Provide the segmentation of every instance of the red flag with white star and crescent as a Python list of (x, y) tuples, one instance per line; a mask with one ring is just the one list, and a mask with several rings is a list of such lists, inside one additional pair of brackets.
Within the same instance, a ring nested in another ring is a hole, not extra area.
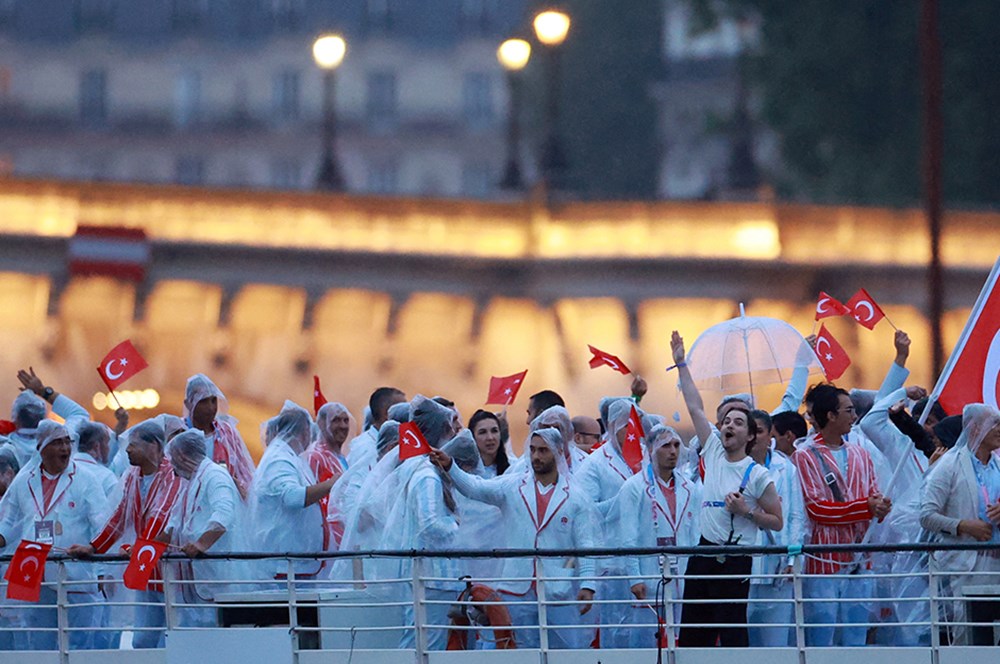
[(111, 391), (115, 389), (130, 378), (149, 366), (130, 340), (125, 340), (116, 346), (105, 356), (97, 370), (101, 378)]
[(414, 422), (406, 422), (399, 425), (399, 458), (401, 462), (417, 456), (426, 455), (430, 453), (430, 447), (422, 433)]
[(318, 375), (314, 375), (314, 414), (318, 414), (319, 409), (328, 402), (321, 390), (320, 383), (320, 379)]
[(845, 350), (822, 324), (816, 336), (816, 341), (814, 345), (814, 350), (828, 380), (835, 380), (841, 377), (850, 365), (851, 361)]
[(620, 358), (605, 352), (590, 345), (587, 346), (593, 356), (589, 361), (589, 366), (593, 369), (605, 365), (624, 375), (629, 375), (631, 371)]
[(818, 321), (824, 318), (838, 316), (842, 316), (851, 313), (850, 309), (842, 303), (828, 294), (821, 291), (818, 298), (815, 315), (815, 320)]
[(29, 602), (38, 602), (40, 598), (40, 592), (44, 574), (44, 569), (47, 557), (52, 545), (35, 542), (27, 540), (22, 540), (16, 550), (4, 575), (4, 579), (8, 582), (6, 598)]
[(869, 293), (863, 288), (857, 291), (845, 305), (849, 309), (852, 316), (859, 324), (871, 330), (885, 317), (885, 314)]
[(626, 438), (622, 448), (623, 457), (626, 462), (634, 473), (638, 472), (641, 468), (642, 462), (642, 454), (641, 439), (645, 437), (645, 433), (637, 409), (632, 405), (626, 431)]
[(123, 580), (125, 587), (132, 590), (143, 591), (147, 589), (150, 579), (156, 568), (161, 556), (167, 547), (166, 543), (138, 538), (131, 549), (130, 561), (123, 574)]
[(487, 400), (485, 404), (494, 404), (507, 406), (513, 403), (516, 398), (518, 392), (523, 383), (527, 370), (522, 371), (522, 372), (508, 376), (500, 377), (491, 377)]

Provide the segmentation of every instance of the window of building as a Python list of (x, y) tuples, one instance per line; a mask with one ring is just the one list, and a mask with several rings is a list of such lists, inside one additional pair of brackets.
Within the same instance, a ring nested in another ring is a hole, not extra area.
[(382, 161), (369, 163), (367, 175), (367, 189), (370, 193), (377, 194), (390, 194), (399, 192), (399, 168), (397, 163), (393, 161)]
[(107, 119), (107, 73), (102, 69), (86, 70), (81, 74), (79, 90), (79, 111), (80, 119), (84, 124), (92, 126), (104, 124)]
[(204, 158), (197, 155), (183, 155), (178, 157), (175, 163), (175, 183), (183, 185), (199, 185), (204, 184), (206, 167)]
[(271, 162), (270, 173), (271, 186), (278, 189), (297, 189), (301, 187), (302, 169), (301, 165), (298, 160), (287, 158), (279, 158)]
[(175, 91), (175, 124), (179, 127), (186, 127), (197, 122), (201, 109), (201, 76), (198, 71), (188, 70), (180, 73), (177, 77)]
[(299, 115), (300, 79), (299, 71), (292, 69), (287, 69), (276, 73), (273, 79), (272, 98), (272, 109), (274, 119), (279, 122), (295, 121)]
[(113, 25), (116, 0), (76, 0), (74, 9), (77, 26), (81, 30), (107, 30)]
[(172, 0), (171, 11), (171, 24), (174, 29), (183, 30), (199, 27), (207, 16), (209, 9), (209, 0)]
[(465, 73), (463, 80), (463, 113), (467, 123), (473, 126), (481, 126), (491, 123), (494, 118), (493, 81), (490, 75), (483, 73)]
[(375, 72), (368, 75), (367, 86), (366, 115), (370, 126), (376, 129), (385, 129), (390, 128), (395, 124), (397, 117), (397, 82), (396, 75), (391, 72)]
[(394, 23), (395, 16), (394, 0), (365, 0), (365, 15), (364, 13), (365, 25), (368, 30), (378, 32), (386, 32), (391, 30)]

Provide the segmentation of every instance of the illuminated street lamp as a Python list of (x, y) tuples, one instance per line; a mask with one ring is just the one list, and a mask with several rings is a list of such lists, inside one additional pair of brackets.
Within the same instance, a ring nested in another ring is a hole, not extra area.
[(342, 62), (346, 53), (346, 42), (340, 35), (326, 34), (316, 39), (312, 47), (313, 57), (316, 64), (323, 72), (323, 156), (316, 183), (316, 189), (328, 191), (343, 191), (344, 181), (335, 157), (336, 127), (335, 100), (335, 72)]
[(534, 31), (546, 54), (547, 96), (546, 112), (544, 116), (544, 141), (542, 147), (540, 163), (543, 180), (548, 187), (557, 188), (567, 167), (565, 152), (558, 135), (559, 107), (559, 95), (561, 82), (559, 48), (566, 38), (570, 25), (570, 19), (567, 14), (554, 10), (546, 10), (535, 16), (533, 23)]
[(501, 44), (497, 52), (498, 60), (507, 73), (510, 98), (508, 109), (507, 148), (507, 159), (503, 177), (500, 183), (501, 188), (512, 190), (522, 189), (524, 184), (519, 163), (519, 149), (521, 138), (520, 125), (521, 103), (521, 88), (520, 73), (527, 64), (530, 57), (531, 47), (527, 41), (520, 39), (508, 39)]

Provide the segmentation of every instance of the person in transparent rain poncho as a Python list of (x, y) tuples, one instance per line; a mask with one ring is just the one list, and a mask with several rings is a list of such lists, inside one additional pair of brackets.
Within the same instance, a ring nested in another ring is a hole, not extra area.
[[(396, 497), (394, 471), (399, 466), (398, 445), (400, 421), (388, 420), (380, 427), (376, 441), (377, 463), (371, 472), (367, 474), (359, 490), (353, 494), (357, 496), (357, 506), (349, 512), (340, 551), (368, 551), (378, 549), (382, 539), (387, 516)], [(338, 580), (364, 581), (378, 578), (378, 563), (371, 559), (343, 558), (334, 561), (332, 577)], [(377, 594), (381, 591), (387, 591), (387, 587), (367, 587), (368, 592)], [(343, 478), (334, 486), (334, 491), (345, 483)], [(407, 407), (406, 417), (408, 417), (408, 404), (401, 404)]]
[(170, 588), (179, 626), (185, 627), (214, 627), (217, 622), (216, 608), (212, 605), (216, 596), (231, 590), (229, 581), (247, 578), (245, 566), (238, 560), (198, 560), (204, 553), (221, 554), (250, 550), (246, 536), (245, 508), (235, 483), (225, 468), (209, 459), (206, 454), (205, 436), (200, 430), (192, 428), (175, 435), (168, 444), (167, 453), (175, 473), (186, 481), (175, 503), (167, 526), (158, 538), (184, 553), (191, 560), (167, 563), (174, 566), (174, 578), (181, 582)]
[(948, 631), (953, 642), (962, 644), (971, 642), (972, 632), (980, 629), (958, 624), (969, 619), (965, 612), (965, 602), (957, 599), (963, 597), (963, 589), (972, 585), (995, 585), (1000, 583), (1000, 456), (1000, 411), (990, 405), (972, 404), (964, 408), (962, 416), (962, 432), (954, 447), (938, 460), (928, 472), (921, 501), (920, 522), (925, 529), (944, 543), (989, 542), (996, 548), (978, 551), (941, 551), (933, 554), (937, 568), (946, 575), (938, 578), (943, 597), (954, 597), (958, 601), (945, 603), (946, 616), (952, 623)]
[[(84, 472), (72, 458), (72, 431), (52, 420), (41, 420), (36, 429), (37, 453), (21, 470), (9, 486), (0, 504), (0, 550), (13, 551), (22, 539), (51, 545), (56, 553), (61, 553), (71, 546), (90, 542), (104, 523), (108, 504), (99, 482), (93, 474)], [(54, 586), (42, 586), (39, 604), (10, 601), (15, 626), (14, 645), (17, 650), (57, 650), (57, 592)], [(86, 562), (64, 562), (67, 580), (77, 582), (67, 588), (68, 622), (71, 628), (92, 628), (100, 626), (102, 616), (96, 566)], [(74, 650), (95, 648), (94, 631), (83, 629), (69, 633), (69, 647)], [(59, 578), (58, 563), (50, 562), (46, 564), (45, 577), (49, 581)], [(47, 631), (28, 631), (41, 628)]]
[[(642, 470), (624, 483), (611, 508), (618, 526), (619, 545), (625, 548), (646, 548), (676, 546), (686, 547), (697, 546), (699, 539), (699, 518), (701, 507), (701, 485), (675, 471), (684, 446), (680, 436), (672, 427), (659, 425), (649, 430), (645, 438)], [(657, 646), (657, 591), (672, 606), (670, 619), (675, 627), (680, 623), (681, 606), (677, 601), (683, 594), (683, 578), (687, 565), (687, 557), (668, 554), (664, 556), (629, 556), (625, 558), (629, 589), (637, 604), (628, 605), (620, 617), (623, 624), (648, 626), (623, 629), (628, 638), (625, 647), (645, 648)], [(666, 588), (658, 588), (662, 578), (667, 580)]]
[[(47, 410), (47, 401), (30, 389), (25, 389), (14, 399), (11, 410), (11, 417), (16, 429), (4, 438), (0, 436), (0, 442), (4, 441), (13, 447), (20, 467), (24, 467), (33, 459), (37, 459), (37, 431), (40, 424), (46, 420)], [(54, 392), (48, 396), (51, 400), (53, 413), (61, 417), (69, 426), (73, 426), (74, 421), (87, 421), (91, 418), (86, 410), (64, 395)], [(19, 378), (26, 372), (19, 372)], [(38, 380), (32, 372), (31, 376)], [(23, 383), (29, 379), (21, 379)]]
[[(436, 551), (454, 549), (458, 529), (457, 506), (451, 490), (451, 483), (442, 469), (431, 463), (426, 454), (401, 461), (386, 484), (394, 486), (395, 495), (378, 548), (384, 550), (423, 550)], [(454, 560), (446, 558), (428, 558), (422, 560), (426, 599), (440, 603), (426, 605), (427, 624), (447, 626), (449, 605), (456, 600), (460, 589), (458, 568)], [(431, 448), (437, 449), (449, 439), (453, 430), (454, 410), (419, 395), (410, 402), (412, 419)], [(386, 559), (385, 571), (378, 574), (380, 579), (409, 579), (412, 574), (410, 559)], [(447, 629), (427, 629), (427, 647), (432, 650), (444, 650), (447, 640)], [(414, 630), (406, 628), (400, 642), (400, 648), (413, 648), (415, 644)], [(407, 604), (404, 610), (404, 624), (413, 625), (413, 604)], [(408, 583), (404, 591), (404, 598), (410, 598)]]
[[(10, 445), (0, 445), (0, 500), (4, 495), (20, 469), (14, 448)], [(8, 651), (14, 649), (14, 633), (13, 629), (14, 623), (11, 611), (4, 606), (8, 602), (4, 595), (0, 595), (0, 651)], [(13, 547), (0, 548), (0, 553), (9, 553), (13, 551)], [(5, 572), (4, 566), (0, 564), (0, 572)]]
[[(633, 468), (625, 460), (622, 452), (631, 411), (635, 404), (631, 399), (617, 399), (609, 403), (606, 438), (607, 442), (584, 459), (573, 474), (573, 482), (580, 492), (594, 503), (600, 523), (598, 542), (601, 547), (614, 547), (621, 537), (619, 526), (620, 511), (611, 509), (622, 486), (641, 469), (641, 462)], [(625, 577), (626, 560), (622, 557), (614, 557), (601, 560), (598, 564), (598, 573), (604, 577), (620, 577), (601, 580), (600, 593), (603, 599), (619, 601), (623, 603), (600, 605), (593, 613), (600, 623), (613, 626), (601, 630), (601, 646), (611, 648), (629, 647), (629, 631), (617, 628), (631, 612), (629, 584)]]
[[(317, 482), (325, 482), (331, 479), (334, 484), (348, 469), (349, 465), (341, 449), (354, 427), (354, 420), (349, 410), (342, 403), (328, 402), (319, 409), (316, 419), (316, 436), (306, 453), (309, 466), (315, 475)], [(329, 493), (321, 498), (319, 504), (325, 525), (322, 551), (338, 551), (343, 538), (345, 524), (344, 517), (338, 509), (330, 509), (330, 497)]]
[(206, 455), (209, 460), (225, 468), (232, 478), (240, 493), (242, 499), (246, 501), (254, 472), (253, 460), (236, 426), (236, 420), (228, 415), (228, 402), (219, 388), (204, 374), (196, 374), (187, 380), (183, 408), (183, 413), (186, 426), (200, 430), (205, 437)]
[[(529, 423), (529, 433), (523, 449), (527, 450), (531, 436), (538, 430), (552, 428), (559, 431), (561, 439), (568, 442), (566, 447), (563, 451), (563, 462), (569, 475), (574, 475), (588, 457), (587, 453), (577, 447), (573, 442), (574, 431), (571, 418), (568, 411), (565, 407), (556, 405), (545, 409)], [(530, 460), (526, 453), (511, 463), (510, 472), (514, 474), (525, 473), (530, 467)]]
[[(526, 455), (531, 461), (526, 470), (487, 480), (465, 472), (444, 452), (431, 450), (434, 462), (447, 470), (456, 488), (465, 496), (499, 507), (501, 511), (505, 549), (586, 549), (595, 547), (596, 521), (592, 504), (571, 485), (566, 459), (565, 441), (558, 429), (539, 429), (530, 436)], [(582, 616), (590, 612), (594, 595), (595, 564), (592, 558), (538, 557), (539, 558), (504, 558), (502, 578), (496, 589), (507, 601), (513, 624), (519, 626), (538, 626), (539, 579), (543, 583), (545, 600), (566, 603), (546, 605), (549, 647), (560, 649), (589, 647), (594, 635), (594, 628), (554, 629), (550, 626), (580, 626)], [(519, 629), (514, 632), (518, 648), (538, 648), (540, 635), (537, 629)]]
[[(176, 474), (165, 454), (167, 437), (163, 425), (167, 417), (162, 415), (132, 427), (121, 435), (131, 466), (121, 479), (120, 498), (99, 534), (88, 545), (71, 547), (68, 554), (85, 558), (97, 553), (128, 553), (138, 538), (155, 541), (166, 527), (172, 510), (181, 492), (183, 480)], [(119, 584), (114, 585), (114, 602), (136, 602), (135, 607), (117, 606), (112, 610), (111, 624), (148, 629), (133, 629), (132, 642), (133, 649), (163, 648), (165, 635), (164, 597), (159, 566), (153, 573), (149, 587), (144, 591), (132, 591)], [(124, 568), (123, 563), (114, 575), (119, 579)]]
[[(287, 401), (280, 413), (262, 426), (265, 451), (255, 472), (250, 494), (250, 530), (247, 537), (257, 550), (277, 554), (291, 552), (318, 552), (323, 550), (325, 523), (319, 503), (330, 491), (336, 479), (318, 482), (304, 455), (310, 443), (312, 422), (307, 410)], [(285, 560), (268, 560), (261, 563), (260, 570), (263, 578), (286, 579), (289, 567)], [(322, 561), (300, 560), (292, 564), (296, 578), (314, 578), (323, 568)]]

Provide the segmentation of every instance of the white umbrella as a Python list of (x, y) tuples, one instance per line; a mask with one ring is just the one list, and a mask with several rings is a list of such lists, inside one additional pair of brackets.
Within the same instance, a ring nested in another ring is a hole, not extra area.
[(697, 386), (701, 389), (730, 393), (749, 389), (752, 393), (755, 385), (787, 383), (798, 362), (803, 362), (808, 357), (809, 373), (822, 373), (821, 365), (803, 337), (793, 326), (779, 319), (746, 316), (742, 303), (740, 309), (741, 315), (708, 328), (695, 341), (688, 353), (686, 361)]

